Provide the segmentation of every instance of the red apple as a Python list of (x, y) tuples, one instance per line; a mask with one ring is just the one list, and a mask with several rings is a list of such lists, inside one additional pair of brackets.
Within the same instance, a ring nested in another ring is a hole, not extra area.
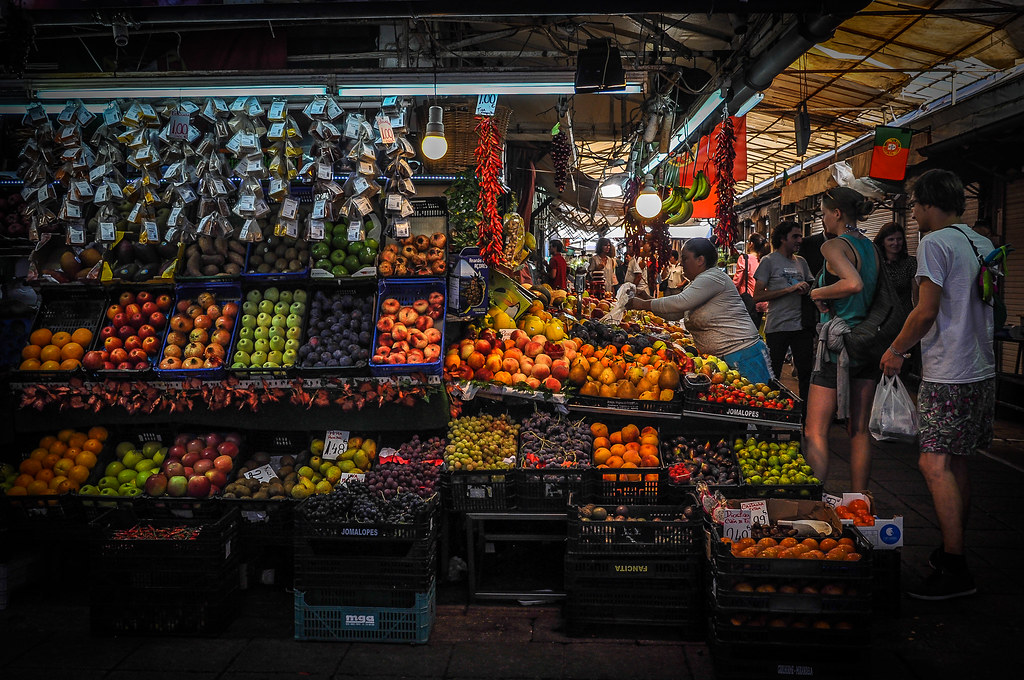
[(117, 332), (119, 337), (124, 341), (126, 341), (137, 333), (135, 327), (127, 324), (126, 324), (119, 327)]
[(148, 291), (144, 290), (136, 294), (135, 298), (135, 302), (139, 304), (153, 303), (154, 297), (152, 293)]
[(197, 461), (201, 459), (199, 452), (187, 452), (181, 459), (181, 463), (186, 467), (192, 467)]
[(152, 337), (156, 335), (156, 329), (152, 325), (148, 324), (142, 324), (138, 329), (138, 337), (143, 340), (149, 337)]
[(205, 436), (205, 442), (207, 448), (214, 448), (224, 441), (224, 437), (218, 433), (210, 433)]
[(89, 370), (98, 370), (103, 368), (104, 359), (102, 353), (99, 351), (89, 351), (83, 356), (82, 363), (85, 368)]
[(109, 352), (116, 349), (120, 349), (123, 345), (123, 340), (115, 335), (111, 335), (104, 339), (104, 349)]
[(475, 341), (475, 350), (482, 354), (486, 355), (490, 353), (493, 347), (491, 343), (486, 340), (480, 338)]
[(424, 299), (419, 299), (412, 303), (413, 310), (419, 314), (425, 314), (428, 310), (430, 306), (429, 302)]
[(187, 452), (192, 453), (197, 453), (201, 452), (206, 445), (204, 440), (199, 438), (191, 438), (186, 444), (186, 448)]
[(225, 441), (218, 445), (217, 448), (218, 453), (224, 456), (227, 456), (233, 459), (238, 456), (240, 438), (233, 440), (229, 434)]
[(168, 460), (179, 460), (187, 453), (187, 449), (185, 448), (184, 444), (176, 444), (168, 449)]
[(100, 333), (101, 339), (105, 341), (107, 338), (116, 336), (116, 330), (114, 326), (108, 325), (109, 326), (104, 326)]
[(227, 482), (227, 475), (225, 472), (215, 468), (205, 472), (204, 476), (210, 481), (212, 490), (215, 486), (218, 490), (211, 493), (217, 493), (221, 487), (225, 486)]
[(128, 360), (128, 355), (127, 351), (120, 347), (110, 351), (110, 359), (113, 363), (117, 364), (126, 363)]
[(175, 307), (177, 312), (183, 314), (188, 310), (191, 305), (191, 300), (185, 299), (179, 300)]
[(142, 343), (142, 339), (137, 335), (133, 334), (125, 338), (123, 345), (124, 349), (128, 350), (129, 352), (135, 349), (141, 349)]
[(218, 455), (213, 462), (216, 469), (225, 473), (227, 473), (231, 471), (233, 467), (233, 457), (226, 455)]
[(200, 455), (201, 459), (214, 460), (219, 454), (215, 446), (207, 446), (201, 451)]
[(155, 303), (156, 302), (148, 301), (141, 305), (141, 312), (144, 316), (148, 318), (154, 313), (159, 312), (159, 309)]
[(211, 487), (210, 480), (201, 475), (195, 475), (187, 481), (187, 494), (192, 497), (197, 498), (205, 498), (209, 496)]
[(129, 291), (125, 291), (120, 294), (118, 302), (123, 307), (135, 303), (136, 299), (135, 294)]
[(173, 304), (173, 300), (170, 295), (164, 294), (157, 296), (155, 301), (158, 307), (161, 311), (166, 312), (172, 308)]
[(123, 307), (120, 305), (112, 305), (107, 308), (106, 313), (106, 319), (111, 320), (118, 314), (123, 313)]
[(111, 319), (111, 323), (115, 328), (119, 328), (127, 324), (129, 318), (127, 314), (122, 311), (115, 314)]
[(160, 346), (160, 342), (158, 338), (154, 336), (143, 338), (142, 343), (142, 348), (148, 356), (154, 356), (159, 352)]
[(160, 473), (151, 475), (146, 479), (145, 486), (145, 494), (156, 497), (164, 495), (167, 489), (167, 484), (168, 480), (166, 476)]
[(163, 312), (157, 311), (150, 315), (148, 319), (148, 324), (157, 329), (160, 329), (164, 327), (167, 321), (167, 317)]
[(149, 355), (140, 347), (129, 350), (129, 361), (135, 362), (136, 364), (141, 363), (148, 364)]
[(207, 458), (203, 458), (198, 461), (197, 460), (193, 466), (194, 474), (205, 474), (206, 471), (214, 469), (214, 465), (213, 460)]
[(141, 305), (134, 303), (124, 305), (124, 313), (130, 317), (135, 314), (141, 313)]

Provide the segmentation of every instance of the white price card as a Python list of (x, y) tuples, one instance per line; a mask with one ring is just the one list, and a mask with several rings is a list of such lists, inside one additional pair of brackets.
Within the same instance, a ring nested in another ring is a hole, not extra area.
[(273, 468), (268, 464), (246, 472), (243, 476), (250, 479), (255, 479), (260, 482), (270, 482), (271, 479), (278, 477), (277, 473), (273, 469)]
[(85, 243), (85, 230), (84, 225), (80, 222), (70, 223), (68, 227), (69, 233), (69, 240), (71, 244), (79, 245)]
[(277, 100), (272, 103), (268, 116), (269, 121), (282, 121), (285, 119), (286, 103), (285, 101)]
[(319, 162), (316, 167), (317, 177), (319, 179), (329, 180), (333, 178), (333, 169), (331, 164), (326, 162)]
[(158, 242), (160, 238), (158, 224), (153, 221), (145, 221), (144, 226), (146, 236), (150, 242)]
[(289, 197), (282, 200), (281, 217), (285, 219), (294, 219), (297, 215), (299, 204), (296, 199)]
[(182, 206), (176, 205), (171, 211), (168, 217), (168, 224), (174, 226), (178, 226), (182, 216)]
[(390, 121), (385, 117), (378, 117), (376, 120), (378, 129), (380, 132), (382, 142), (386, 147), (395, 143), (395, 136)]
[(401, 210), (403, 196), (398, 193), (392, 193), (387, 195), (386, 204), (386, 210), (396, 212)]
[(751, 516), (749, 510), (737, 509), (725, 509), (723, 515), (723, 538), (728, 538), (734, 542), (746, 537), (750, 537), (751, 527)]
[(408, 220), (404, 219), (402, 220), (398, 220), (394, 223), (395, 229), (395, 238), (408, 238), (410, 235), (410, 224)]
[(765, 500), (756, 500), (752, 501), (741, 501), (741, 509), (750, 511), (750, 519), (751, 523), (758, 523), (766, 527), (770, 522), (767, 510), (767, 505)]
[(190, 119), (188, 115), (175, 114), (170, 116), (168, 127), (168, 138), (172, 140), (181, 141), (187, 140), (189, 135)]
[(842, 504), (842, 497), (831, 494), (825, 493), (823, 492), (822, 496), (822, 500), (823, 504), (834, 509)]
[(494, 94), (483, 94), (478, 96), (476, 111), (476, 115), (488, 117), (493, 116), (495, 112), (498, 95)]
[(322, 460), (335, 460), (341, 456), (347, 449), (350, 436), (349, 431), (341, 431), (331, 430), (326, 433), (324, 448), (322, 455)]
[(360, 119), (354, 114), (350, 114), (346, 119), (344, 131), (344, 136), (348, 138), (353, 139), (357, 137), (359, 133), (359, 129)]
[(353, 222), (349, 224), (347, 237), (350, 242), (355, 241), (361, 241), (366, 237), (362, 228), (362, 223), (353, 221)]
[(103, 242), (112, 242), (115, 240), (116, 236), (115, 224), (112, 222), (100, 222), (99, 229), (99, 240)]
[(313, 208), (311, 213), (311, 217), (316, 220), (323, 220), (326, 216), (326, 200), (320, 199), (314, 202)]
[(325, 229), (324, 221), (321, 219), (313, 219), (310, 221), (309, 234), (309, 240), (320, 241), (324, 239)]

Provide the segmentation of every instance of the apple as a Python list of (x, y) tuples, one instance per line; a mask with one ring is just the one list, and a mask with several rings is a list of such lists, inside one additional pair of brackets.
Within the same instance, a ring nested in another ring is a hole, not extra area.
[(135, 303), (131, 303), (124, 306), (124, 313), (130, 317), (135, 314), (141, 313), (141, 306)]
[(205, 474), (205, 472), (209, 470), (214, 469), (214, 465), (213, 460), (207, 458), (203, 458), (196, 462), (193, 468), (195, 474)]
[(168, 450), (167, 455), (170, 460), (179, 460), (188, 452), (184, 444), (173, 444)]
[(187, 481), (187, 493), (190, 497), (197, 498), (205, 498), (209, 496), (211, 487), (210, 480), (201, 475), (194, 475)]
[(292, 313), (286, 317), (286, 325), (288, 328), (297, 327), (301, 327), (302, 321), (302, 317), (296, 314)]
[(232, 436), (229, 434), (222, 443), (217, 446), (217, 450), (219, 454), (229, 457), (233, 459), (237, 457), (239, 450), (240, 437), (236, 434)]
[(215, 448), (221, 444), (224, 440), (224, 438), (221, 434), (217, 433), (208, 433), (205, 438), (206, 448)]
[(221, 454), (221, 455), (214, 459), (213, 464), (216, 469), (226, 474), (232, 470), (233, 466), (233, 458), (230, 456)]
[(155, 336), (157, 331), (152, 325), (148, 324), (143, 324), (138, 328), (137, 335), (140, 340), (144, 340), (146, 338)]
[(392, 298), (388, 298), (381, 303), (381, 310), (387, 314), (394, 315), (398, 313), (401, 308), (401, 305), (397, 299)]
[(183, 314), (190, 308), (191, 304), (191, 300), (186, 298), (178, 301), (175, 306), (176, 312)]
[(275, 303), (267, 299), (265, 299), (259, 303), (258, 308), (260, 313), (272, 316), (274, 312)]
[(136, 364), (140, 364), (148, 365), (149, 356), (141, 346), (130, 350), (128, 356), (129, 361), (135, 362)]
[(259, 312), (259, 302), (247, 301), (242, 304), (242, 311), (243, 315), (256, 316)]
[(110, 319), (111, 323), (115, 328), (119, 328), (126, 325), (128, 321), (128, 316), (124, 311), (119, 311)]
[(250, 302), (256, 304), (260, 303), (262, 301), (263, 297), (262, 293), (258, 290), (253, 289), (249, 291), (246, 296), (246, 303)]
[(144, 486), (146, 495), (147, 494), (154, 497), (164, 495), (167, 489), (168, 479), (164, 474), (153, 474), (146, 479)]
[(226, 485), (227, 481), (227, 475), (225, 472), (218, 469), (212, 469), (205, 472), (204, 475), (210, 482), (212, 487), (222, 487)]
[(158, 311), (151, 314), (148, 319), (148, 325), (149, 325), (156, 329), (161, 329), (167, 324), (167, 317), (162, 311)]
[(141, 338), (137, 335), (133, 334), (124, 339), (123, 348), (129, 352), (134, 349), (140, 349), (142, 344)]
[(409, 326), (414, 326), (419, 315), (417, 313), (412, 307), (402, 307), (397, 314), (397, 318), (400, 323)]
[(181, 464), (185, 466), (186, 468), (191, 467), (195, 464), (195, 462), (201, 459), (201, 452), (196, 452), (190, 451), (184, 455), (181, 459)]
[(134, 304), (136, 300), (135, 294), (129, 291), (123, 291), (119, 297), (118, 302), (122, 307), (126, 307), (127, 305)]
[(83, 366), (88, 370), (99, 370), (103, 368), (104, 359), (102, 353), (99, 351), (89, 351), (84, 354), (82, 361)]
[(116, 337), (116, 329), (112, 325), (104, 326), (100, 333), (100, 338), (105, 341), (108, 337)]
[(155, 302), (157, 306), (161, 311), (165, 312), (170, 311), (173, 305), (173, 300), (170, 295), (162, 294), (156, 297)]
[(110, 361), (116, 364), (126, 363), (128, 360), (128, 355), (127, 351), (122, 348), (118, 347), (110, 351)]
[(159, 309), (155, 303), (156, 302), (148, 301), (141, 305), (141, 312), (144, 316), (148, 318), (153, 314), (159, 312)]
[(278, 302), (280, 298), (280, 291), (275, 287), (270, 287), (263, 292), (263, 296), (264, 300), (270, 301), (274, 303)]
[(182, 497), (187, 494), (189, 481), (184, 475), (176, 475), (169, 478), (167, 482), (166, 489), (168, 495), (174, 497)]

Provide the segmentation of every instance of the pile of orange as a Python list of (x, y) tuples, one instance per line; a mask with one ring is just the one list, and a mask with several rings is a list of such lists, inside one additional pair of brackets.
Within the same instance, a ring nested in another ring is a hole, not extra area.
[(70, 333), (63, 331), (54, 333), (44, 327), (31, 332), (29, 344), (24, 347), (21, 353), (22, 361), (18, 370), (72, 370), (80, 366), (82, 358), (93, 339), (93, 332), (86, 328), (79, 328)]
[(790, 536), (779, 540), (768, 537), (756, 541), (752, 538), (746, 537), (734, 542), (727, 538), (721, 539), (723, 544), (729, 547), (733, 557), (744, 558), (809, 559), (839, 561), (859, 561), (863, 556), (856, 551), (854, 541), (846, 537), (838, 539), (826, 538), (822, 539), (806, 538), (801, 541)]
[[(650, 468), (660, 466), (658, 431), (649, 426), (641, 430), (635, 425), (630, 424), (616, 432), (610, 432), (606, 424), (595, 423), (590, 426), (594, 438), (592, 447), (594, 465), (598, 468), (612, 468), (627, 469)], [(634, 474), (624, 475), (609, 474), (603, 475), (604, 479), (611, 481), (626, 481), (657, 480), (659, 476)]]
[(105, 428), (96, 426), (85, 432), (79, 432), (72, 429), (62, 429), (56, 436), (50, 435), (42, 437), (35, 449), (20, 463), (14, 484), (6, 491), (7, 495), (18, 496), (53, 495), (77, 491), (88, 479), (103, 449), (108, 433)]

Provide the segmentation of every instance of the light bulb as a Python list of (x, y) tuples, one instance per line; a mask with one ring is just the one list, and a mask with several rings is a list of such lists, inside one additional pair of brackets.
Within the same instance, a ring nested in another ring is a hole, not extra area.
[(430, 106), (428, 113), (428, 120), (425, 133), (421, 143), (421, 151), (426, 158), (433, 160), (437, 160), (441, 158), (446, 154), (448, 147), (444, 134), (444, 128), (442, 120), (443, 110), (440, 106)]
[(645, 183), (638, 196), (635, 203), (635, 207), (638, 213), (643, 217), (649, 219), (657, 216), (661, 211), (662, 200), (653, 184), (653, 175), (648, 174), (645, 179)]
[(621, 197), (623, 195), (623, 191), (621, 185), (617, 183), (609, 183), (601, 186), (599, 190), (600, 196), (608, 199)]

